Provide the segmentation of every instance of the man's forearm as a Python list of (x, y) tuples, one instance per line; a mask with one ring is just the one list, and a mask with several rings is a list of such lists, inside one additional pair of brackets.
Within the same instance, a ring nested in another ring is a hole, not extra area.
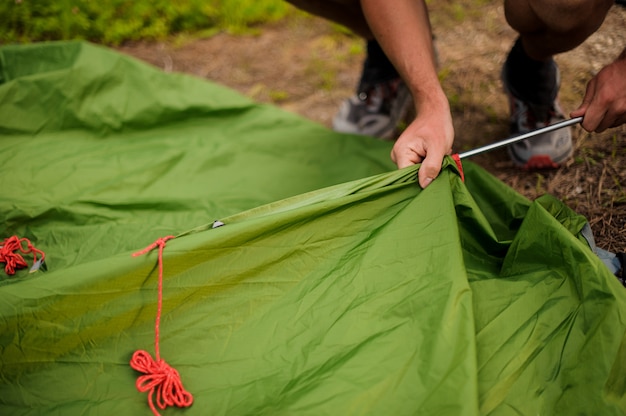
[(443, 93), (436, 72), (434, 52), (428, 12), (424, 1), (408, 0), (397, 0), (392, 2), (387, 0), (361, 0), (362, 9), (372, 32), (385, 52), (400, 74), (411, 91), (418, 106), (424, 101), (437, 97), (441, 97)]

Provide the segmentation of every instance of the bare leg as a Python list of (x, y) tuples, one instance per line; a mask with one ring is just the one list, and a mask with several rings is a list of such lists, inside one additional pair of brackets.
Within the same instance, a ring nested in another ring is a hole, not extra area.
[(528, 56), (536, 60), (545, 60), (556, 54), (573, 49), (583, 42), (601, 26), (610, 8), (614, 4), (614, 0), (504, 0), (506, 18), (510, 26), (520, 34), (522, 44)]

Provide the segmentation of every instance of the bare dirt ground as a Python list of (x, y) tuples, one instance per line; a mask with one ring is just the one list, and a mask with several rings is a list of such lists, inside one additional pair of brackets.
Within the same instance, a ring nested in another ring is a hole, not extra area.
[[(226, 85), (260, 102), (271, 103), (330, 127), (332, 118), (343, 100), (354, 93), (364, 56), (364, 41), (342, 31), (335, 25), (321, 19), (294, 12), (281, 21), (256, 28), (251, 33), (234, 35), (222, 33), (206, 39), (152, 43), (135, 43), (122, 46), (119, 50), (148, 62), (167, 71), (185, 72)], [(430, 2), (430, 12), (440, 60), (440, 78), (451, 104), (456, 131), (455, 152), (467, 150), (506, 138), (508, 134), (508, 106), (499, 79), (500, 68), (516, 35), (505, 22), (501, 1), (494, 0), (473, 5), (469, 2)], [(496, 150), (471, 159), (531, 200), (545, 193), (552, 194), (589, 220), (598, 246), (613, 252), (626, 252), (626, 125), (600, 134), (589, 134), (577, 126), (574, 130), (575, 142), (575, 157), (556, 171), (529, 172), (517, 169), (509, 161), (505, 150)], [(615, 6), (600, 30), (575, 50), (556, 57), (561, 70), (561, 104), (567, 114), (579, 105), (590, 77), (616, 57), (626, 45), (626, 9)]]

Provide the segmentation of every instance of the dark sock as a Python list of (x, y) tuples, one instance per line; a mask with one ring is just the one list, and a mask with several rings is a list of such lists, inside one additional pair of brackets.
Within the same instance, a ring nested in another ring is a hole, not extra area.
[(505, 65), (505, 74), (509, 90), (512, 94), (521, 99), (537, 106), (545, 106), (552, 103), (557, 96), (558, 90), (557, 67), (553, 59), (546, 61), (538, 61), (531, 58), (525, 52), (520, 39), (518, 38), (508, 56)]
[(360, 81), (358, 87), (358, 92), (366, 91), (374, 85), (383, 82), (399, 77), (398, 73), (376, 40), (371, 40), (367, 42), (367, 55), (363, 65), (363, 69)]

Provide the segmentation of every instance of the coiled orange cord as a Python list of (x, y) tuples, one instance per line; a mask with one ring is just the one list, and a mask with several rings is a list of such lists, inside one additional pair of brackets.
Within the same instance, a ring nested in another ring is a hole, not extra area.
[[(33, 265), (31, 269), (31, 273), (37, 270), (43, 262), (45, 258), (45, 253), (42, 251), (35, 248), (27, 238), (18, 238), (16, 235), (5, 239), (0, 247), (0, 263), (6, 263), (5, 268), (5, 272), (9, 275), (13, 275), (17, 269), (24, 268), (29, 266), (20, 253), (33, 255)], [(26, 249), (22, 246), (26, 242)], [(38, 255), (40, 256), (38, 261)]]

